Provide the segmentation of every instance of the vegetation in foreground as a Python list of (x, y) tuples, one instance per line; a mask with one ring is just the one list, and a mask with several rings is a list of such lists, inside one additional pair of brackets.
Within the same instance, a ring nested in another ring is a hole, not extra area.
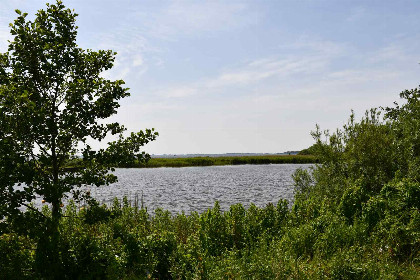
[(177, 167), (200, 166), (213, 166), (230, 165), (253, 164), (294, 164), (298, 163), (302, 164), (307, 163), (316, 163), (317, 161), (316, 157), (312, 155), (264, 155), (262, 156), (233, 156), (211, 157), (178, 158), (152, 158), (146, 162), (137, 162), (132, 165), (124, 166), (125, 167), (151, 168), (158, 167)]
[[(61, 279), (419, 279), (420, 271), (420, 142), (420, 92), (415, 89), (401, 94), (405, 101), (403, 105), (383, 110), (385, 119), (381, 119), (381, 110), (372, 109), (357, 123), (352, 115), (344, 128), (333, 133), (316, 131), (312, 133), (317, 142), (316, 153), (321, 162), (310, 171), (299, 170), (294, 174), (295, 188), (295, 201), (290, 205), (282, 199), (277, 205), (269, 204), (261, 209), (253, 205), (246, 210), (241, 204), (232, 205), (229, 211), (222, 212), (218, 204), (204, 213), (180, 214), (173, 215), (163, 209), (151, 214), (125, 200), (121, 203), (116, 200), (112, 207), (101, 206), (91, 199), (87, 208), (79, 209), (73, 203), (67, 206), (60, 220), (58, 249), (61, 268)], [(7, 219), (2, 222), (0, 246), (2, 252), (0, 262), (0, 279), (42, 279), (49, 278), (39, 254), (39, 235), (44, 226), (35, 211), (29, 210), (17, 219)], [(41, 214), (50, 218), (51, 210), (45, 206)]]

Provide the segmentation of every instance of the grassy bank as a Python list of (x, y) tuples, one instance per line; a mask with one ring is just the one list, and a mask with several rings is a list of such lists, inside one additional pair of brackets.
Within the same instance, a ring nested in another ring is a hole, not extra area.
[(316, 157), (311, 155), (266, 155), (262, 156), (249, 156), (231, 157), (227, 156), (223, 157), (205, 157), (183, 158), (154, 158), (150, 159), (147, 163), (138, 163), (128, 167), (146, 168), (163, 167), (177, 167), (200, 166), (213, 166), (230, 165), (253, 164), (268, 164), (307, 163), (316, 163), (317, 161)]

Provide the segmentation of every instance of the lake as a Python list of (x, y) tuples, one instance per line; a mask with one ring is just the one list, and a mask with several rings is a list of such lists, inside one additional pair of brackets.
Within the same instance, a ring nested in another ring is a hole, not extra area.
[(119, 177), (118, 182), (109, 186), (97, 188), (90, 188), (91, 194), (100, 202), (110, 205), (115, 197), (122, 198), (126, 196), (132, 203), (137, 197), (150, 212), (159, 207), (168, 210), (173, 213), (179, 213), (183, 210), (186, 214), (195, 211), (201, 213), (214, 205), (215, 201), (219, 201), (222, 210), (228, 210), (230, 205), (241, 202), (246, 207), (253, 203), (259, 206), (264, 206), (270, 202), (275, 204), (281, 199), (293, 200), (293, 181), (291, 176), (297, 168), (309, 168), (313, 164), (273, 164), (271, 165), (244, 165), (222, 166), (196, 167), (170, 168), (118, 169), (113, 173)]

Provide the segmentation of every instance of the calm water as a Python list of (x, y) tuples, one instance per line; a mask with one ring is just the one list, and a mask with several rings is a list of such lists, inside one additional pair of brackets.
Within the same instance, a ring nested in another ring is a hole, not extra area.
[(292, 174), (297, 168), (309, 168), (312, 164), (280, 164), (278, 165), (249, 165), (225, 166), (170, 168), (124, 169), (116, 169), (115, 174), (119, 177), (119, 182), (109, 186), (90, 189), (93, 196), (102, 203), (111, 204), (114, 197), (122, 198), (126, 195), (129, 200), (134, 201), (137, 195), (139, 202), (143, 196), (144, 205), (150, 212), (159, 207), (169, 210), (173, 213), (197, 211), (202, 212), (213, 206), (215, 201), (219, 201), (221, 208), (226, 211), (232, 203), (243, 203), (246, 207), (253, 203), (259, 206), (264, 206), (269, 202), (274, 203), (283, 198), (291, 201), (293, 197)]

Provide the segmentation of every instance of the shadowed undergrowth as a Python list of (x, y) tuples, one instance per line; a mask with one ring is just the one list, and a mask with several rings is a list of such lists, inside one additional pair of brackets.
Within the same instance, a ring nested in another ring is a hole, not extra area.
[[(342, 213), (334, 213), (326, 204), (320, 208), (313, 200), (308, 200), (299, 195), (293, 207), (289, 209), (286, 201), (282, 200), (276, 205), (270, 204), (262, 208), (251, 205), (247, 210), (240, 204), (232, 205), (229, 211), (221, 212), (217, 201), (213, 208), (203, 213), (181, 214), (173, 215), (159, 208), (152, 216), (146, 209), (134, 208), (125, 198), (122, 203), (116, 199), (111, 207), (93, 205), (78, 210), (73, 202), (67, 206), (60, 224), (60, 252), (67, 279), (326, 279), (416, 279), (419, 272), (419, 241), (420, 215), (412, 203), (418, 196), (418, 186), (408, 182), (391, 184), (362, 207), (356, 217), (348, 216), (347, 207), (353, 207), (353, 197), (343, 201), (339, 208)], [(36, 241), (29, 236), (6, 231), (0, 236), (0, 247), (3, 253), (0, 257), (0, 275), (2, 279), (18, 279), (41, 278), (36, 272)], [(50, 211), (46, 206), (42, 213), (50, 216)]]

